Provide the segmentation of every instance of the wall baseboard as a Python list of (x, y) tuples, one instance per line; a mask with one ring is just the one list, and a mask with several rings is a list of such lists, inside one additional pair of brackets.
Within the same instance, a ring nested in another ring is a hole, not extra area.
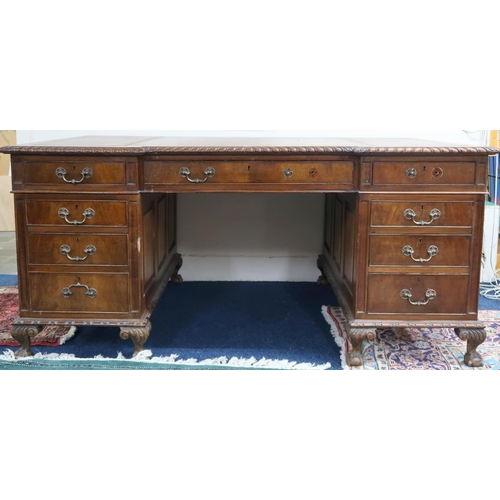
[(195, 256), (183, 255), (183, 265), (180, 272), (185, 281), (263, 281), (312, 282), (316, 281), (320, 274), (316, 264), (318, 258), (300, 257), (295, 258), (279, 257), (237, 257)]

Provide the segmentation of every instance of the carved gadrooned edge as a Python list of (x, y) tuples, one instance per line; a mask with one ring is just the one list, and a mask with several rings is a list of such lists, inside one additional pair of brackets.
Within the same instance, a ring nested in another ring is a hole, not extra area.
[(199, 147), (166, 146), (148, 147), (68, 147), (46, 146), (20, 146), (6, 146), (0, 149), (1, 153), (50, 154), (99, 154), (106, 155), (110, 154), (131, 155), (158, 154), (171, 154), (175, 153), (190, 154), (260, 154), (286, 153), (307, 154), (333, 154), (337, 153), (362, 155), (369, 154), (496, 154), (500, 152), (499, 148), (484, 147), (365, 147), (304, 146), (300, 147), (286, 146), (249, 146), (223, 147), (219, 146)]
[(260, 147), (245, 147), (241, 146), (235, 147), (218, 147), (214, 146), (206, 147), (175, 147), (166, 146), (162, 147), (146, 147), (145, 149), (148, 154), (177, 153), (187, 153), (196, 154), (211, 153), (215, 154), (236, 153), (297, 153), (310, 154), (333, 153), (354, 153), (356, 148), (350, 147), (324, 147), (314, 146), (292, 147), (280, 146)]
[(7, 146), (0, 149), (0, 153), (15, 153), (38, 154), (42, 153), (49, 154), (100, 154), (105, 155), (109, 154), (132, 155), (141, 155), (146, 152), (144, 148), (140, 147), (67, 147), (45, 146), (20, 146)]
[(370, 147), (366, 148), (356, 148), (354, 152), (361, 155), (370, 154), (496, 154), (500, 152), (500, 149), (489, 147), (391, 147)]

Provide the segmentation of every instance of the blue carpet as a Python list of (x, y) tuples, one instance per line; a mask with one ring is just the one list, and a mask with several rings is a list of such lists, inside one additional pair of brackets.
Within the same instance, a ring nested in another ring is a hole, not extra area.
[[(331, 335), (329, 326), (322, 316), (321, 308), (325, 305), (339, 305), (330, 287), (322, 287), (314, 283), (256, 282), (187, 282), (180, 285), (169, 284), (163, 294), (151, 318), (153, 328), (145, 347), (153, 352), (153, 356), (169, 356), (175, 353), (181, 359), (195, 358), (199, 361), (223, 356), (228, 357), (286, 360), (299, 363), (311, 363), (317, 365), (331, 364), (331, 369), (341, 370), (340, 351)], [(97, 355), (113, 358), (120, 352), (129, 359), (133, 353), (132, 341), (124, 341), (119, 338), (119, 327), (81, 327), (74, 337), (58, 348), (38, 346), (31, 347), (34, 353), (64, 352), (82, 358), (92, 358)]]

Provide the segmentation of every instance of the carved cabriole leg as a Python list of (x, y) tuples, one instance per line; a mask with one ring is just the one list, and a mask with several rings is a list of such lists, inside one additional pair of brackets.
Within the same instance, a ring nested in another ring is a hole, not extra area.
[(318, 258), (317, 265), (317, 266), (321, 273), (321, 276), (318, 278), (317, 283), (318, 285), (322, 286), (326, 286), (330, 283), (329, 282), (324, 272), (324, 270), (321, 264), (321, 260), (319, 259)]
[(174, 272), (170, 279), (171, 282), (175, 284), (179, 284), (183, 283), (183, 279), (181, 275), (178, 272), (182, 266), (183, 262), (181, 258), (179, 263), (176, 267)]
[(134, 352), (133, 357), (143, 350), (143, 346), (149, 336), (151, 329), (151, 324), (149, 320), (145, 326), (120, 327), (120, 338), (127, 341), (130, 337), (134, 344)]
[(362, 329), (356, 328), (354, 329), (349, 329), (347, 336), (352, 346), (352, 350), (348, 353), (346, 361), (349, 366), (362, 366), (362, 359), (361, 346), (364, 340), (368, 340), (372, 341), (376, 339), (376, 329), (368, 329), (366, 328)]
[(456, 335), (462, 340), (467, 342), (467, 351), (464, 357), (465, 364), (470, 367), (482, 367), (484, 363), (482, 357), (477, 351), (477, 347), (485, 341), (487, 335), (485, 329), (472, 329), (456, 328), (455, 331)]
[(33, 352), (31, 350), (31, 338), (36, 336), (42, 329), (44, 327), (33, 325), (17, 325), (12, 327), (11, 331), (11, 335), (15, 340), (21, 344), (21, 346), (15, 353), (15, 358), (21, 358), (33, 356)]

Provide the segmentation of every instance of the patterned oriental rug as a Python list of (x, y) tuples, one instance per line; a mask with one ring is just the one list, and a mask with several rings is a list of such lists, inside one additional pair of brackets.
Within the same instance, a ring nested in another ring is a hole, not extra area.
[[(18, 315), (18, 288), (14, 286), (0, 287), (0, 346), (6, 346), (19, 347), (20, 345), (10, 334), (11, 325)], [(75, 335), (76, 327), (54, 326), (46, 326), (39, 334), (32, 339), (32, 345), (37, 346), (57, 346), (62, 345), (69, 339)]]
[(493, 310), (487, 311), (480, 311), (479, 319), (485, 323), (487, 334), (487, 339), (478, 349), (484, 360), (484, 368), (471, 368), (464, 364), (464, 356), (466, 344), (457, 337), (452, 329), (418, 329), (414, 328), (404, 329), (395, 332), (389, 329), (381, 329), (377, 331), (377, 341), (365, 341), (362, 346), (363, 366), (359, 367), (347, 367), (346, 362), (346, 356), (352, 348), (346, 338), (345, 320), (341, 308), (325, 306), (322, 311), (326, 320), (330, 325), (332, 335), (341, 350), (342, 369), (351, 370), (500, 370), (500, 311)]

